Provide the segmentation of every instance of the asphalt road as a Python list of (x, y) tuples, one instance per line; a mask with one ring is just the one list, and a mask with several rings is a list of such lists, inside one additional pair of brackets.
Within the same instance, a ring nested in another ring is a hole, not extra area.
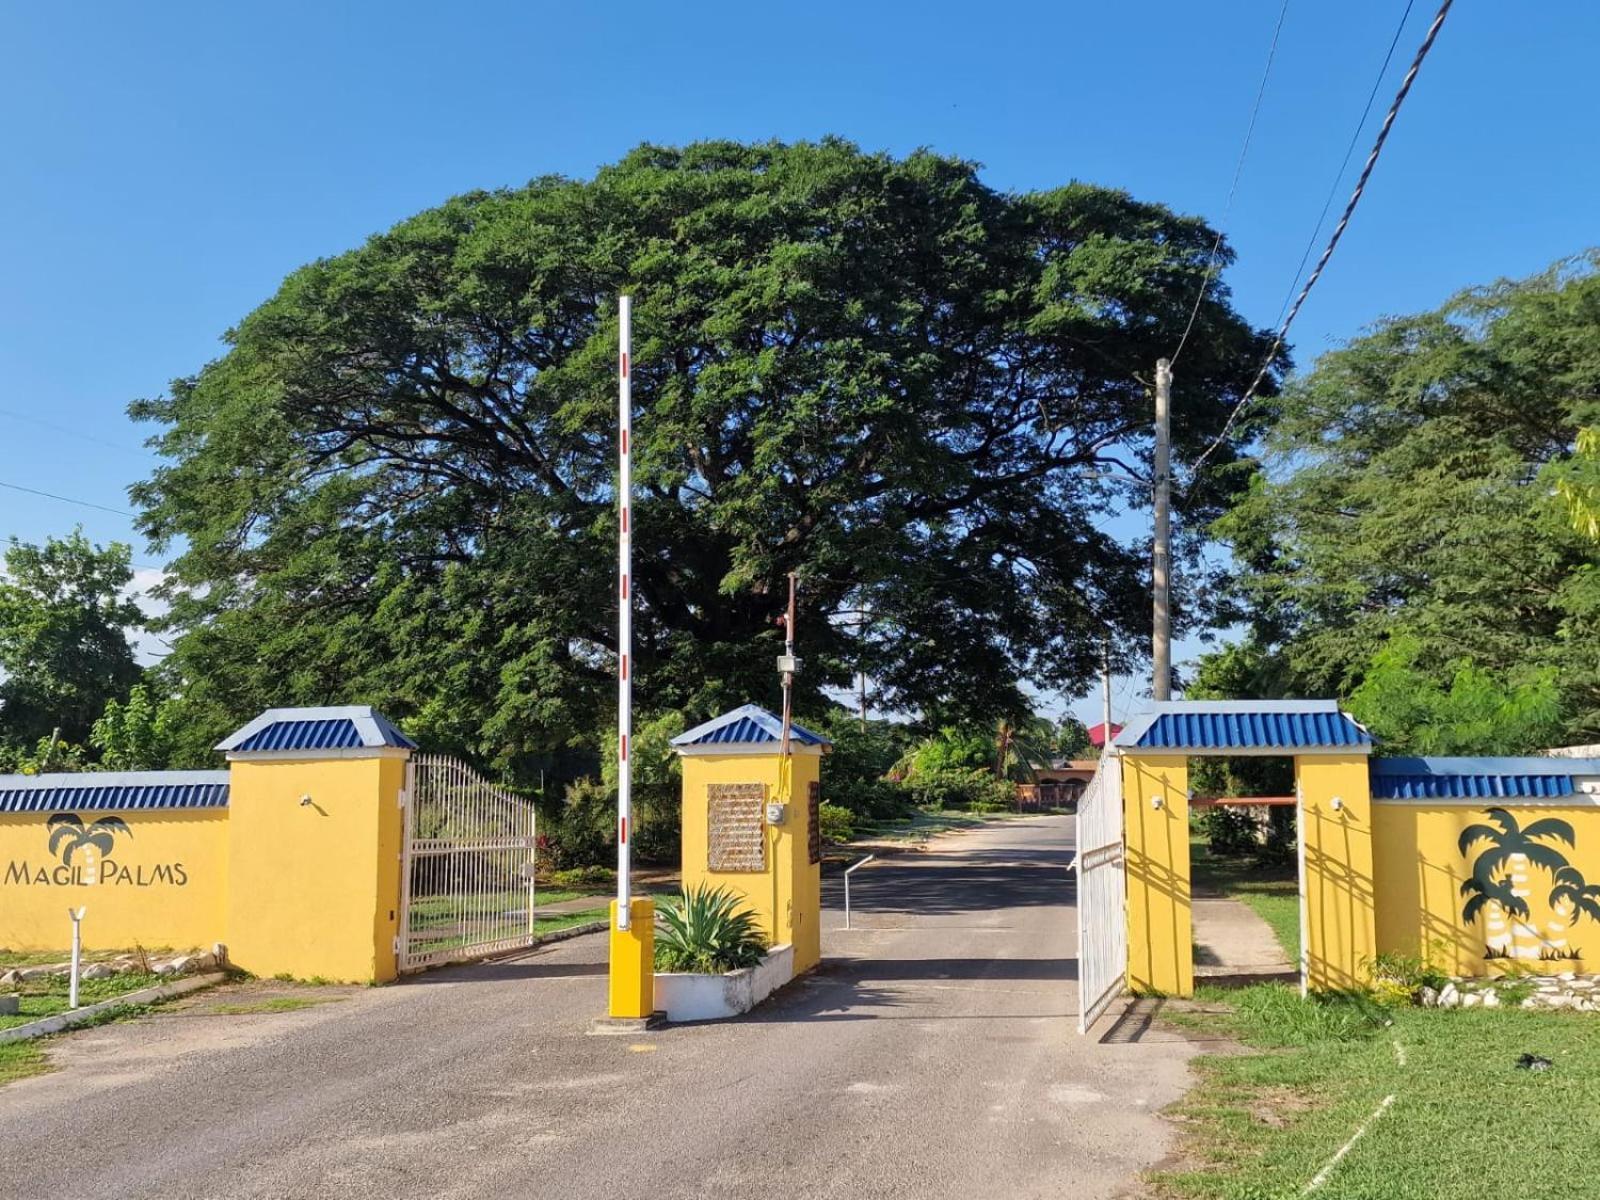
[(843, 932), (837, 910), (825, 916), (824, 966), (740, 1022), (671, 1028), (636, 1037), (590, 1037), (589, 1020), (604, 1010), (604, 938), (579, 938), (517, 960), (440, 970), (394, 987), (341, 991), (339, 1001), (293, 1012), (216, 1016), (204, 1005), (60, 1038), (51, 1049), (61, 1071), (0, 1089), (0, 1196), (470, 1198), (944, 1197), (1106, 1197), (1137, 1194), (1137, 1173), (1165, 1155), (1171, 1134), (1156, 1112), (1183, 1091), (1190, 1047), (1172, 1038), (1101, 1042), (1077, 1036), (1070, 818), (1042, 816), (939, 838), (926, 850), (865, 867), (853, 878), (858, 930)]

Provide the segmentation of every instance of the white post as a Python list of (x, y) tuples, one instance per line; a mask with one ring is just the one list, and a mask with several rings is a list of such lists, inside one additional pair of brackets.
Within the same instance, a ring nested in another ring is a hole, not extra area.
[(850, 875), (856, 870), (875, 859), (875, 855), (868, 855), (855, 863), (844, 872), (845, 897), (845, 929), (851, 929)]
[(618, 490), (619, 546), (618, 550), (619, 594), (618, 649), (619, 661), (618, 700), (618, 847), (617, 870), (617, 928), (625, 931), (630, 928), (631, 886), (630, 868), (631, 774), (630, 745), (632, 680), (631, 676), (632, 614), (631, 545), (631, 296), (619, 296), (619, 467)]
[(71, 959), (69, 993), (69, 1009), (76, 1010), (79, 1006), (79, 990), (81, 967), (81, 922), (86, 910), (85, 906), (74, 909), (69, 908), (69, 916), (72, 921)]

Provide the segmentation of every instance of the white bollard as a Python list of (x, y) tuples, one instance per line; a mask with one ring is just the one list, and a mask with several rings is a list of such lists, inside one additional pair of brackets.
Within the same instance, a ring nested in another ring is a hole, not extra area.
[(876, 855), (868, 855), (844, 871), (845, 897), (845, 929), (851, 929), (850, 876), (853, 872), (874, 859)]
[(69, 1009), (76, 1010), (79, 1006), (79, 990), (81, 967), (81, 922), (86, 910), (83, 906), (68, 910), (73, 925), (72, 932), (69, 996)]

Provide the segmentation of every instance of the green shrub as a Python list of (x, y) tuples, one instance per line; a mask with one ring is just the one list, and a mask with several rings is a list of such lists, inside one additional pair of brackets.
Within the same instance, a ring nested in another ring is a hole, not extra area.
[(1450, 981), (1449, 975), (1423, 957), (1389, 951), (1378, 954), (1365, 964), (1376, 989), (1383, 990), (1386, 985), (1403, 990), (1408, 999), (1414, 999), (1424, 987), (1440, 990)]
[(547, 885), (553, 889), (581, 891), (592, 888), (611, 888), (616, 882), (616, 873), (613, 869), (596, 865), (591, 865), (552, 871), (548, 876)]
[(757, 926), (754, 911), (742, 906), (742, 899), (726, 888), (702, 884), (684, 891), (679, 898), (660, 901), (657, 908), (658, 928), (655, 944), (655, 970), (666, 972), (720, 973), (750, 967), (762, 961), (767, 941)]
[(1200, 817), (1200, 826), (1206, 837), (1210, 853), (1220, 857), (1238, 857), (1255, 852), (1261, 844), (1258, 825), (1250, 812), (1239, 808), (1220, 806), (1207, 809)]
[(830, 802), (822, 802), (819, 807), (819, 821), (821, 836), (829, 842), (848, 842), (854, 835), (853, 813), (848, 809)]
[(1015, 785), (996, 778), (984, 769), (943, 769), (935, 771), (914, 773), (904, 784), (917, 805), (935, 809), (967, 809), (980, 812), (1008, 810), (1015, 807)]

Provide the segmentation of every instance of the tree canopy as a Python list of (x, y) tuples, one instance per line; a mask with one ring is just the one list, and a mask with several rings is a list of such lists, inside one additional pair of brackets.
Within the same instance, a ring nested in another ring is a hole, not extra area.
[(27, 748), (58, 733), (65, 742), (81, 743), (108, 702), (125, 696), (141, 676), (128, 635), (143, 626), (144, 616), (125, 591), (133, 578), (130, 547), (116, 542), (107, 547), (94, 546), (81, 531), (37, 546), (12, 540), (4, 556), (5, 569), (0, 582), (0, 742)]
[(1533, 278), (1470, 289), (1434, 312), (1391, 319), (1324, 359), (1281, 398), (1265, 461), (1247, 497), (1216, 526), (1245, 567), (1240, 589), (1251, 639), (1207, 663), (1206, 677), (1245, 694), (1357, 694), (1386, 716), (1391, 738), (1402, 744), (1484, 750), (1531, 749), (1553, 738), (1591, 739), (1600, 728), (1600, 644), (1592, 635), (1600, 608), (1600, 550), (1574, 524), (1556, 483), (1587, 479), (1579, 432), (1600, 417), (1600, 256), (1568, 260)]
[[(803, 707), (863, 667), (885, 708), (987, 721), (1026, 710), (1017, 680), (1078, 691), (1092, 675), (1105, 624), (1133, 645), (1148, 631), (1144, 547), (1123, 545), (1100, 528), (1124, 488), (1105, 469), (1148, 474), (1150, 402), (1141, 380), (1182, 331), (1216, 236), (1204, 223), (1087, 183), (1016, 195), (985, 186), (973, 164), (922, 151), (900, 159), (832, 140), (814, 144), (643, 146), (587, 181), (544, 176), (520, 188), (458, 196), (349, 252), (302, 268), (228, 333), (226, 354), (131, 412), (158, 425), (164, 464), (134, 494), (155, 544), (179, 547), (169, 582), (171, 659), (196, 736), (211, 736), (271, 703), (378, 702), (428, 739), (517, 766), (574, 743), (595, 746), (612, 688), (616, 294), (634, 294), (636, 678), (642, 704), (696, 717), (749, 700), (775, 702), (784, 573), (802, 574)], [(1232, 311), (1226, 287), (1211, 281), (1175, 392), (1174, 441), (1180, 454), (1215, 434), (1271, 343)], [(1179, 528), (1196, 532), (1222, 509), (1224, 485), (1210, 482), (1182, 497)]]

